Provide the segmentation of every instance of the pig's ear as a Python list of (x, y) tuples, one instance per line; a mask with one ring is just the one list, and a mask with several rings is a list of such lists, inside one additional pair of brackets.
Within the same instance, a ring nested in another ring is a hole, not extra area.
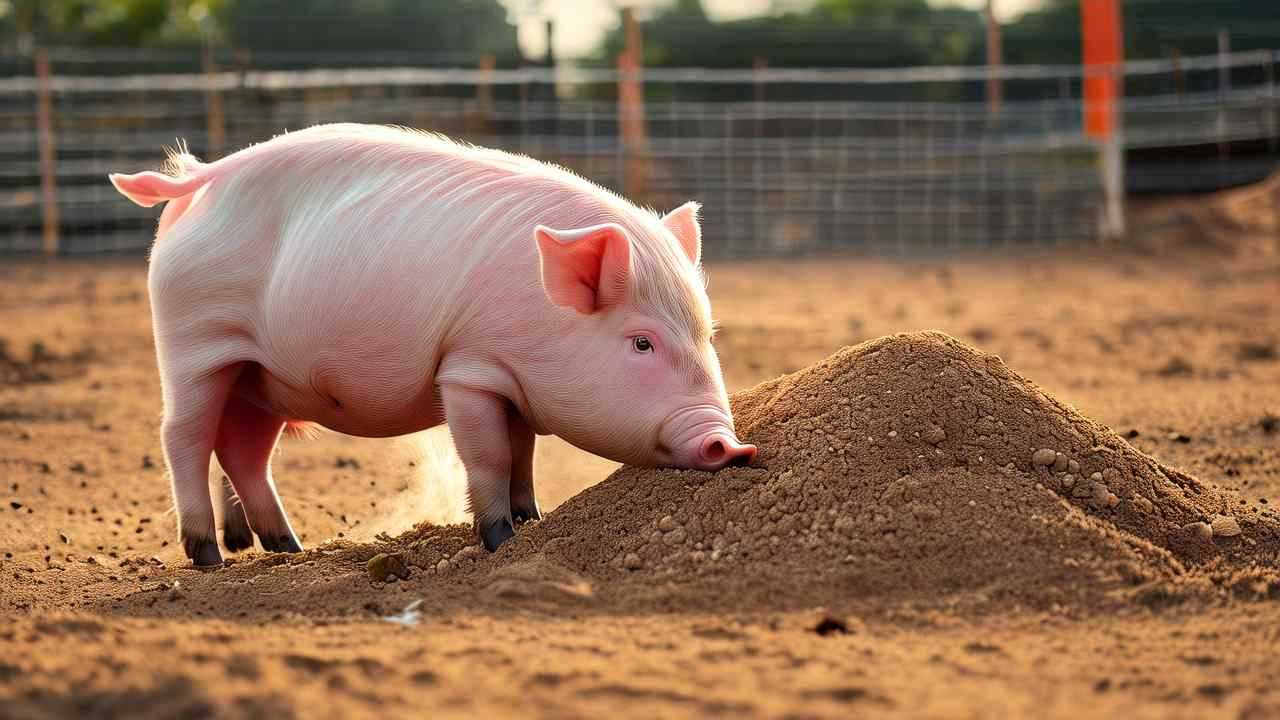
[(682, 247), (686, 255), (694, 266), (699, 265), (701, 252), (701, 231), (699, 219), (700, 204), (696, 202), (688, 202), (666, 215), (662, 220), (663, 225), (674, 235)]
[(540, 256), (542, 284), (550, 300), (557, 305), (574, 309), (583, 314), (590, 314), (621, 302), (624, 298), (631, 269), (630, 246), (626, 233), (620, 225), (611, 223), (579, 229), (558, 230), (539, 225), (534, 231)]

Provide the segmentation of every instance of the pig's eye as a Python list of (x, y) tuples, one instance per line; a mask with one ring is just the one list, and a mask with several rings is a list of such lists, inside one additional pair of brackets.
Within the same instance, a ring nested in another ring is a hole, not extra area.
[(637, 336), (632, 338), (633, 348), (637, 353), (649, 353), (653, 351), (653, 346), (649, 338), (645, 336)]

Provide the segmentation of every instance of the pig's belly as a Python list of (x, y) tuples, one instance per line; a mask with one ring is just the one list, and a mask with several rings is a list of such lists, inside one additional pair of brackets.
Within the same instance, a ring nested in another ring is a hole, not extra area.
[(407, 379), (401, 382), (374, 381), (362, 384), (351, 374), (331, 371), (322, 366), (311, 369), (309, 382), (303, 385), (286, 380), (284, 373), (274, 373), (261, 364), (253, 363), (245, 368), (233, 389), (233, 394), (256, 406), (288, 420), (313, 422), (335, 431), (360, 437), (388, 437), (413, 433), (442, 424), (445, 420), (438, 387), (429, 378)]

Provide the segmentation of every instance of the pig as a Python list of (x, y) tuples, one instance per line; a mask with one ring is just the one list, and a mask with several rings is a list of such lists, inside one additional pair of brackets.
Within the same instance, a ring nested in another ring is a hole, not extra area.
[[(661, 217), (554, 165), (405, 128), (332, 123), (284, 134), (209, 164), (173, 150), (163, 172), (109, 175), (114, 188), (142, 207), (165, 203), (150, 256), (148, 281), (163, 405), (161, 436), (184, 551), (196, 567), (221, 565), (213, 498), (223, 505), (223, 546), (232, 552), (252, 547), (255, 534), (264, 551), (295, 552), (302, 550), (277, 493), (269, 462), (284, 431), (314, 425), (363, 438), (399, 436), (447, 423), (466, 472), (469, 505), (483, 547), (494, 552), (524, 522), (542, 517), (534, 493), (533, 462), (536, 437), (553, 433), (579, 448), (623, 463), (709, 470), (752, 461), (757, 449), (737, 438), (713, 340), (713, 324), (701, 264), (700, 206), (692, 201)], [(209, 480), (210, 455), (216, 456), (235, 492), (213, 492)]]

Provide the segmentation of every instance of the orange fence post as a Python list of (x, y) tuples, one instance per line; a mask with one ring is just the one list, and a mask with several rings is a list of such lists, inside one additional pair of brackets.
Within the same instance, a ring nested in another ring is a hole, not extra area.
[(1116, 240), (1125, 234), (1124, 185), (1124, 154), (1120, 111), (1123, 89), (1123, 63), (1124, 57), (1119, 0), (1082, 0), (1081, 4), (1084, 69), (1084, 124), (1086, 133), (1099, 143), (1101, 173), (1105, 199), (1101, 230), (1104, 240)]
[(647, 147), (643, 98), (643, 88), (640, 76), (643, 64), (643, 52), (639, 25), (630, 7), (621, 9), (625, 41), (624, 49), (617, 59), (619, 74), (618, 86), (619, 126), (626, 163), (624, 183), (625, 192), (635, 200), (644, 194), (647, 179), (646, 156)]
[(55, 123), (53, 115), (51, 74), (47, 51), (42, 48), (36, 50), (34, 59), (37, 84), (37, 100), (36, 115), (43, 216), (43, 251), (46, 256), (56, 256), (59, 251), (59, 216), (57, 196), (57, 179), (55, 133)]

